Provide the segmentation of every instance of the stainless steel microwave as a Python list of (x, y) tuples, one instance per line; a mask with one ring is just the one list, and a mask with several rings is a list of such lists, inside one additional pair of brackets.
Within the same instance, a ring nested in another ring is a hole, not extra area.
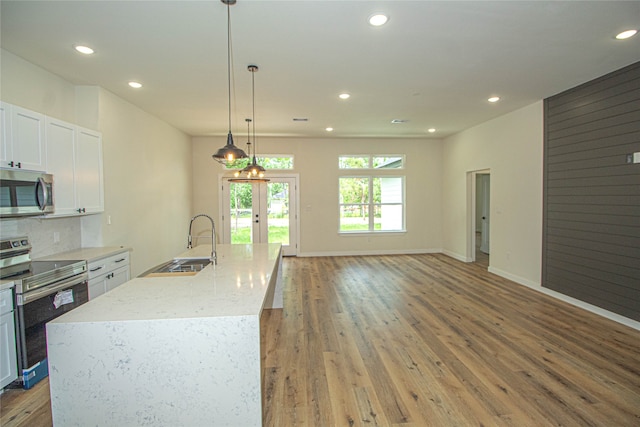
[(54, 212), (54, 188), (52, 175), (40, 172), (8, 169), (0, 169), (0, 217), (15, 217), (33, 215), (40, 215)]

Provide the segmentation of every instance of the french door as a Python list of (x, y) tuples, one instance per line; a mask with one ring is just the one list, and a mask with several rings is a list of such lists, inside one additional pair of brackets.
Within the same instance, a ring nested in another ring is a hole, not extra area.
[(283, 248), (283, 255), (292, 256), (297, 254), (297, 177), (270, 177), (268, 182), (248, 182), (238, 181), (234, 182), (233, 178), (222, 178), (223, 230), (223, 243), (239, 244), (260, 243), (281, 243)]

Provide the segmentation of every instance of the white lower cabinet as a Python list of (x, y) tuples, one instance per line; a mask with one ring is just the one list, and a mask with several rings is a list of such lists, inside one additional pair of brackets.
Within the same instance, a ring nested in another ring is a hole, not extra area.
[(130, 280), (130, 271), (129, 252), (125, 251), (112, 256), (98, 260), (88, 262), (88, 271), (89, 277), (88, 286), (89, 298), (90, 300), (111, 290)]
[(16, 344), (13, 293), (11, 288), (0, 291), (0, 390), (18, 378)]

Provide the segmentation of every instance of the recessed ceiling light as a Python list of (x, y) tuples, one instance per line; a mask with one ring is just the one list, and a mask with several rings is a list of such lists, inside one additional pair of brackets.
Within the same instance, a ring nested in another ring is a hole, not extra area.
[(500, 99), (499, 97), (495, 96), (488, 98), (488, 102), (494, 103), (499, 101)]
[(134, 81), (130, 81), (128, 84), (129, 86), (133, 88), (138, 89), (142, 87), (142, 84), (138, 82)]
[(345, 100), (349, 98), (350, 98), (350, 94), (346, 93), (341, 93), (339, 96), (339, 98)]
[(87, 46), (81, 45), (74, 45), (74, 49), (78, 52), (87, 55), (89, 55), (94, 53), (94, 50), (91, 48)]
[(376, 13), (376, 14), (371, 15), (368, 19), (369, 24), (373, 26), (381, 26), (388, 22), (389, 17), (385, 15), (380, 13)]
[(328, 127), (324, 129), (328, 132), (331, 132), (335, 129), (331, 127)]
[(429, 133), (433, 133), (437, 131), (436, 130), (435, 128), (429, 128), (428, 131)]
[(633, 29), (631, 30), (627, 30), (620, 33), (616, 35), (615, 39), (622, 40), (627, 39), (637, 34), (637, 30)]

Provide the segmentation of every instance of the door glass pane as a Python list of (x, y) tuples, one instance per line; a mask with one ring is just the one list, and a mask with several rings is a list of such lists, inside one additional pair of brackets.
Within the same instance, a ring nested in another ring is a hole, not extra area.
[(229, 183), (230, 197), (230, 222), (231, 244), (245, 244), (252, 243), (252, 185), (249, 183)]
[(267, 223), (268, 229), (268, 243), (280, 243), (284, 246), (290, 244), (289, 229), (289, 184), (282, 182), (267, 183), (267, 211), (268, 219)]

